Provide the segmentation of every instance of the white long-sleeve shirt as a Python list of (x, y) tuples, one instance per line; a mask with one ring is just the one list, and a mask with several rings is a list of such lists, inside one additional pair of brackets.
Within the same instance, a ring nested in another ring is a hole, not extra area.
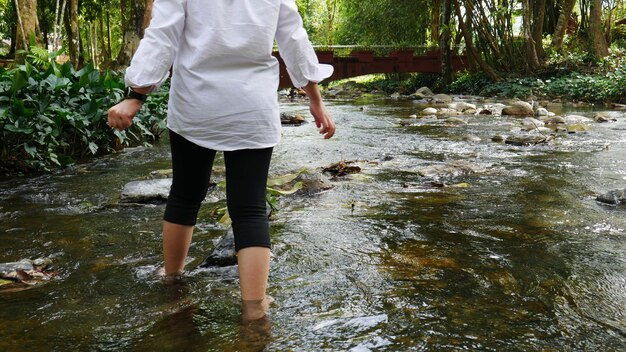
[(304, 28), (294, 0), (154, 0), (152, 19), (125, 75), (126, 85), (132, 87), (156, 87), (166, 80), (173, 65), (168, 113), (168, 128), (195, 144), (211, 149), (224, 151), (273, 147), (280, 141), (280, 122), (277, 93), (279, 81), (279, 63), (271, 54), (275, 38), (292, 81), (296, 87), (301, 87), (311, 82), (318, 82), (332, 75), (332, 66), (319, 63)]

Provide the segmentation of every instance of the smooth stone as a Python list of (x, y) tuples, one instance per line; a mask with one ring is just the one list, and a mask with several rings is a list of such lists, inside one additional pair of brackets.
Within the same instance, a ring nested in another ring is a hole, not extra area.
[(448, 104), (448, 108), (459, 111), (464, 112), (468, 110), (476, 110), (476, 105), (470, 103), (464, 102), (455, 102)]
[(295, 180), (295, 182), (302, 182), (303, 184), (301, 191), (309, 194), (321, 192), (333, 188), (334, 186), (326, 176), (319, 172), (305, 171), (300, 174)]
[(455, 110), (447, 108), (442, 108), (438, 110), (438, 115), (445, 116), (454, 116), (459, 115), (459, 112)]
[(610, 117), (605, 114), (601, 113), (597, 113), (593, 118), (593, 120), (599, 123), (611, 122), (615, 122), (618, 120)]
[(156, 201), (166, 201), (169, 195), (170, 188), (173, 180), (169, 178), (164, 178), (162, 179), (154, 179), (128, 182), (123, 188), (120, 198), (120, 203), (144, 203)]
[(560, 124), (566, 124), (566, 120), (562, 117), (558, 116), (553, 116), (555, 117), (551, 117), (545, 120), (544, 119), (545, 124), (555, 125)]
[(432, 97), (432, 103), (435, 104), (448, 104), (452, 103), (453, 100), (451, 96), (444, 94), (437, 94), (433, 96)]
[(609, 191), (606, 193), (597, 197), (596, 200), (602, 203), (610, 204), (615, 205), (622, 204), (626, 204), (626, 188), (621, 190), (620, 189)]
[(429, 107), (422, 110), (422, 114), (425, 115), (430, 115), (437, 114), (438, 112), (437, 108)]
[(408, 117), (410, 118), (415, 118), (419, 117), (415, 114), (413, 114)]
[(531, 130), (546, 126), (544, 122), (534, 118), (528, 117), (522, 121), (522, 124), (526, 130)]
[(456, 124), (466, 124), (468, 123), (464, 120), (460, 118), (456, 117), (450, 117), (445, 120), (445, 121), (449, 123)]
[(549, 111), (547, 109), (543, 108), (536, 109), (535, 116), (547, 116), (549, 115)]
[(424, 86), (424, 87), (419, 88), (414, 94), (416, 96), (420, 98), (424, 98), (433, 96), (434, 94), (429, 88)]
[(507, 106), (502, 109), (502, 115), (523, 116), (534, 116), (534, 111), (532, 105), (526, 102), (520, 101), (516, 101), (518, 102), (514, 102), (509, 106)]
[(573, 124), (571, 125), (567, 125), (567, 127), (566, 128), (568, 133), (572, 133), (583, 132), (589, 131), (591, 129), (588, 125), (582, 124)]
[(470, 134), (468, 135), (464, 135), (462, 139), (465, 141), (474, 142), (480, 142), (481, 140), (481, 138), (476, 135)]

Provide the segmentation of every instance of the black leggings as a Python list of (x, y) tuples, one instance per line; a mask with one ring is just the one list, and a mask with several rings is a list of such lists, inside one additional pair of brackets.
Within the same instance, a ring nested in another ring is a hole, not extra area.
[[(262, 149), (248, 149), (224, 152), (224, 158), (226, 166), (226, 183), (227, 205), (235, 238), (235, 250), (257, 246), (271, 248), (269, 232), (269, 223), (266, 211), (266, 188), (268, 171), (273, 147)], [(199, 208), (202, 201), (206, 196), (213, 163), (217, 151), (201, 147), (170, 131), (170, 138), (173, 172), (173, 180), (165, 211), (164, 220), (173, 223), (183, 225), (195, 225)]]

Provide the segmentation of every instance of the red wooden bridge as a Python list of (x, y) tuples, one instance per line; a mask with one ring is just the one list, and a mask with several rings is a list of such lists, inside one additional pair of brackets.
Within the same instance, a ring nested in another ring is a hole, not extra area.
[[(436, 49), (428, 48), (411, 48), (395, 50), (388, 50), (388, 55), (379, 55), (375, 54), (390, 47), (369, 47), (367, 50), (351, 46), (330, 46), (332, 47), (316, 48), (316, 52), (320, 63), (332, 64), (334, 68), (334, 74), (326, 81), (330, 81), (370, 74), (413, 73), (427, 73), (442, 74), (442, 61), (441, 52)], [(274, 52), (280, 63), (280, 88), (287, 88), (292, 86), (285, 65), (278, 52)], [(463, 55), (452, 55), (452, 71), (459, 71), (467, 68), (468, 58)], [(343, 52), (349, 52), (347, 56), (340, 54)], [(416, 56), (415, 52), (423, 52)]]

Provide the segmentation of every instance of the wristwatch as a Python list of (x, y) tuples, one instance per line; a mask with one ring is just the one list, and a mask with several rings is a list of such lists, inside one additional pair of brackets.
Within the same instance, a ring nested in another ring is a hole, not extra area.
[(146, 101), (148, 95), (139, 93), (133, 90), (132, 87), (127, 87), (125, 91), (124, 99), (136, 99), (142, 102), (142, 103)]

